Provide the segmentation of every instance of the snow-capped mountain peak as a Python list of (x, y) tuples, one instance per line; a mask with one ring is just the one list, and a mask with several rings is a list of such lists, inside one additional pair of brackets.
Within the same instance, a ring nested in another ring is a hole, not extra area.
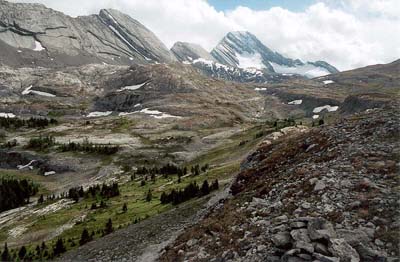
[(321, 61), (304, 63), (297, 59), (287, 58), (277, 52), (275, 52), (266, 46), (254, 35), (245, 31), (229, 32), (210, 53), (219, 63), (241, 68), (251, 68), (264, 69), (271, 72), (297, 74), (303, 75), (311, 78), (338, 72), (337, 69), (325, 62)]

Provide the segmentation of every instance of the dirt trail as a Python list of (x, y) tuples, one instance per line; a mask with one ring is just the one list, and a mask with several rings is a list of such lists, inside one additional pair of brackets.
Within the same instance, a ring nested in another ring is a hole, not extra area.
[(156, 261), (161, 250), (170, 243), (186, 228), (194, 224), (198, 221), (213, 207), (221, 200), (229, 197), (229, 192), (230, 182), (224, 189), (217, 192), (208, 197), (184, 203), (173, 209), (145, 220), (137, 224), (133, 224), (124, 229), (119, 230), (109, 235), (78, 248), (67, 253), (58, 260), (61, 261), (69, 261), (73, 262), (80, 261), (124, 261), (147, 262)]

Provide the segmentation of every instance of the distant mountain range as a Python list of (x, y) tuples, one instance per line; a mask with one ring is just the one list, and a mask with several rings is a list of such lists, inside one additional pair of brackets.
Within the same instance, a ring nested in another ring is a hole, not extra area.
[(309, 62), (304, 63), (298, 59), (294, 60), (290, 58), (287, 58), (277, 52), (273, 51), (264, 45), (257, 37), (250, 33), (238, 31), (239, 32), (231, 32), (227, 34), (211, 52), (210, 55), (202, 48), (194, 44), (180, 42), (174, 45), (171, 49), (178, 59), (183, 62), (199, 62), (199, 58), (205, 59), (209, 62), (215, 62), (232, 67), (246, 69), (250, 68), (270, 73), (291, 74), (303, 75), (311, 78), (339, 72), (335, 67), (323, 61)]
[(193, 65), (209, 75), (242, 82), (252, 81), (263, 82), (273, 79), (272, 75), (290, 76), (294, 74), (309, 77), (315, 77), (338, 72), (336, 68), (323, 61), (311, 62), (304, 62), (285, 57), (267, 47), (252, 34), (248, 32), (229, 32), (210, 53), (197, 44), (178, 42), (169, 50), (153, 33), (140, 23), (129, 16), (116, 10), (108, 9), (103, 9), (97, 15), (83, 16), (73, 18), (62, 13), (48, 8), (40, 4), (12, 3), (0, 0), (0, 63), (12, 66), (35, 66), (54, 67), (70, 65), (78, 65), (91, 63), (124, 64), (172, 63), (177, 61)]

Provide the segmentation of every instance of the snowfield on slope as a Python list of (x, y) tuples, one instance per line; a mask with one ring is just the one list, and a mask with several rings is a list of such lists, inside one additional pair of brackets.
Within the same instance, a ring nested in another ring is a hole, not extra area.
[(282, 65), (277, 64), (272, 62), (270, 62), (276, 73), (295, 74), (305, 75), (306, 77), (311, 78), (327, 75), (331, 73), (325, 69), (309, 64), (301, 65), (303, 66), (290, 67)]
[(329, 112), (333, 112), (338, 110), (339, 106), (335, 106), (325, 105), (326, 106), (317, 107), (313, 109), (313, 113), (319, 113), (323, 111), (323, 110), (327, 110)]
[(146, 85), (149, 82), (143, 82), (145, 83), (135, 85), (122, 87), (122, 88), (116, 91), (121, 92), (125, 90), (137, 90)]
[(290, 105), (298, 105), (302, 104), (303, 100), (295, 100), (287, 103)]

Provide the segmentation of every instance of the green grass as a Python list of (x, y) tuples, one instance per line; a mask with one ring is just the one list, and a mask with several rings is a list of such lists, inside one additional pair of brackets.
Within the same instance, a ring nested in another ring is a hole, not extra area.
[[(211, 150), (206, 154), (200, 156), (187, 164), (192, 165), (198, 164), (202, 165), (207, 164), (220, 166), (232, 162), (241, 161), (243, 157), (247, 155), (258, 143), (262, 141), (264, 136), (270, 133), (274, 131), (270, 126), (266, 125), (258, 125), (247, 129), (243, 132), (241, 132), (230, 137), (230, 142), (228, 142)], [(258, 132), (264, 132), (263, 136), (258, 138), (255, 137)], [(243, 145), (238, 145), (243, 141), (248, 141)]]
[[(107, 207), (90, 210), (92, 203), (100, 204), (100, 199), (89, 198), (83, 199), (67, 208), (39, 217), (31, 217), (24, 220), (24, 224), (32, 224), (24, 234), (29, 234), (34, 235), (38, 233), (49, 232), (53, 232), (58, 228), (66, 224), (72, 223), (75, 219), (82, 216), (86, 216), (83, 222), (75, 224), (72, 228), (65, 230), (61, 235), (46, 243), (51, 247), (60, 236), (65, 240), (72, 239), (77, 245), (84, 227), (91, 233), (104, 229), (107, 219), (111, 218), (113, 223), (114, 229), (121, 227), (125, 227), (133, 223), (135, 219), (145, 219), (166, 211), (174, 207), (170, 204), (166, 205), (162, 205), (159, 200), (160, 196), (162, 192), (169, 192), (173, 189), (181, 189), (190, 183), (195, 181), (200, 186), (206, 178), (210, 182), (218, 178), (221, 186), (229, 181), (239, 170), (241, 161), (264, 137), (260, 137), (256, 138), (256, 134), (262, 131), (265, 135), (273, 131), (268, 125), (257, 125), (257, 126), (249, 127), (242, 132), (233, 135), (227, 139), (228, 142), (222, 144), (212, 149), (185, 165), (189, 167), (196, 164), (202, 165), (206, 164), (210, 164), (210, 169), (198, 176), (190, 176), (182, 178), (181, 183), (177, 183), (178, 177), (175, 175), (165, 178), (161, 176), (157, 177), (155, 182), (148, 180), (145, 186), (140, 186), (141, 178), (138, 176), (136, 180), (119, 185), (121, 195), (107, 200), (106, 199)], [(24, 172), (14, 171), (13, 175), (29, 178), (38, 183), (45, 183), (45, 178), (41, 176), (36, 175), (32, 172)], [(153, 198), (150, 202), (145, 202), (145, 194), (150, 188), (152, 192)], [(102, 166), (112, 163), (112, 158), (102, 158)], [(2, 231), (2, 235), (0, 235), (0, 241), (4, 241), (7, 236), (7, 231)], [(32, 249), (42, 241), (38, 241), (27, 244)], [(125, 202), (128, 208), (127, 212), (122, 212), (122, 207)], [(55, 202), (46, 202), (39, 207), (43, 207)], [(68, 249), (72, 248), (70, 243), (66, 241)], [(101, 237), (101, 234), (96, 233), (95, 238)], [(126, 128), (125, 124), (121, 124), (120, 128)], [(242, 145), (239, 145), (241, 141), (248, 141)], [(203, 130), (206, 134), (208, 130)]]

